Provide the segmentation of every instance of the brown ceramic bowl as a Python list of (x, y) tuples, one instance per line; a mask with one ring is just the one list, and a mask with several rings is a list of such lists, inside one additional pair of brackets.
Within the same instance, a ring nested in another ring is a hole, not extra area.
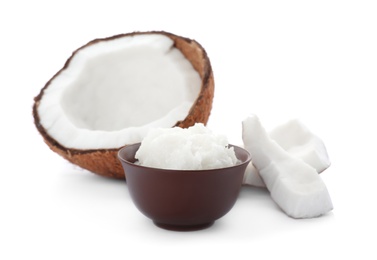
[(235, 153), (240, 162), (235, 166), (225, 168), (205, 170), (170, 170), (146, 167), (135, 164), (135, 154), (141, 143), (129, 145), (121, 149), (118, 154), (126, 175), (128, 188), (132, 199), (138, 209), (158, 226), (170, 230), (181, 230), (181, 231), (202, 229), (210, 226), (218, 219), (228, 213), (235, 203), (240, 191), (245, 170), (251, 158), (249, 153), (240, 147), (234, 146)]

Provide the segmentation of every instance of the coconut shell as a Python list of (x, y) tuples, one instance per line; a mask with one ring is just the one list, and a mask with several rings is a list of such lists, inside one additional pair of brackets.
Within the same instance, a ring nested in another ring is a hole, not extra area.
[(194, 40), (172, 34), (167, 32), (159, 31), (154, 31), (150, 32), (138, 32), (116, 35), (111, 37), (93, 40), (73, 52), (72, 56), (67, 60), (63, 68), (53, 76), (40, 91), (39, 95), (34, 98), (33, 112), (34, 122), (36, 127), (51, 150), (55, 152), (72, 163), (99, 175), (114, 178), (124, 179), (125, 175), (122, 167), (117, 157), (118, 150), (122, 147), (117, 147), (113, 149), (83, 150), (68, 148), (65, 147), (51, 137), (40, 122), (38, 111), (38, 107), (45, 91), (49, 86), (53, 79), (59, 75), (64, 69), (68, 67), (73, 56), (81, 49), (97, 43), (123, 37), (127, 37), (139, 34), (162, 34), (170, 38), (174, 41), (174, 46), (181, 51), (184, 56), (188, 59), (200, 76), (202, 81), (201, 90), (196, 100), (190, 110), (187, 116), (184, 120), (177, 122), (175, 126), (186, 128), (193, 125), (198, 122), (206, 124), (209, 118), (212, 107), (212, 103), (214, 95), (214, 79), (210, 61), (205, 50), (199, 43)]

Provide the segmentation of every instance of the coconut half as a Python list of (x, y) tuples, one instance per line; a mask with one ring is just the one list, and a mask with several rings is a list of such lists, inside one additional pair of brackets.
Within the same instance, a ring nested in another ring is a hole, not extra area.
[(189, 127), (198, 122), (206, 124), (210, 114), (214, 92), (214, 81), (210, 61), (205, 51), (200, 44), (193, 40), (165, 32), (134, 32), (91, 41), (75, 51), (58, 73), (50, 79), (35, 99), (33, 110), (35, 124), (47, 144), (52, 150), (71, 162), (83, 168), (103, 176), (119, 178), (124, 178), (124, 172), (117, 158), (118, 149), (125, 145), (140, 142), (150, 129), (158, 127)]

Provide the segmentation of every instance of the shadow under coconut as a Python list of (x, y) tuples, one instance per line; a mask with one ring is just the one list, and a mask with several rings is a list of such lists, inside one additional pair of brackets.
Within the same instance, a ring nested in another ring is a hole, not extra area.
[(102, 201), (109, 200), (114, 201), (119, 201), (132, 203), (130, 198), (125, 180), (119, 179), (115, 179), (101, 176), (80, 168), (71, 164), (67, 163), (67, 166), (62, 170), (63, 172), (59, 179), (56, 189), (56, 192), (60, 193), (64, 193), (64, 196), (74, 199), (80, 199), (84, 198), (95, 201)]
[(253, 238), (258, 239), (262, 237), (286, 233), (287, 232), (294, 232), (308, 226), (309, 223), (319, 228), (322, 228), (322, 224), (335, 217), (332, 212), (326, 214), (320, 217), (307, 219), (295, 219), (288, 216), (282, 211), (272, 199), (268, 190), (264, 188), (260, 188), (248, 186), (244, 186), (241, 191), (236, 204), (232, 212), (232, 221), (236, 223), (231, 229), (228, 225), (220, 228), (228, 229), (227, 232), (232, 239), (251, 239)]

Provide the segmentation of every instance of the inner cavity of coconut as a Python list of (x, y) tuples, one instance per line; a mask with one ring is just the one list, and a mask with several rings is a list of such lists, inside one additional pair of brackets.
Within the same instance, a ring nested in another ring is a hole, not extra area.
[(152, 127), (170, 127), (187, 116), (189, 111), (199, 94), (201, 86), (201, 80), (198, 73), (180, 51), (174, 47), (174, 42), (166, 36), (157, 34), (146, 34), (119, 38), (93, 44), (79, 50), (71, 60), (68, 66), (55, 77), (45, 91), (38, 108), (41, 122), (49, 134), (66, 147), (80, 149), (91, 149), (120, 147), (128, 143), (139, 142)]

